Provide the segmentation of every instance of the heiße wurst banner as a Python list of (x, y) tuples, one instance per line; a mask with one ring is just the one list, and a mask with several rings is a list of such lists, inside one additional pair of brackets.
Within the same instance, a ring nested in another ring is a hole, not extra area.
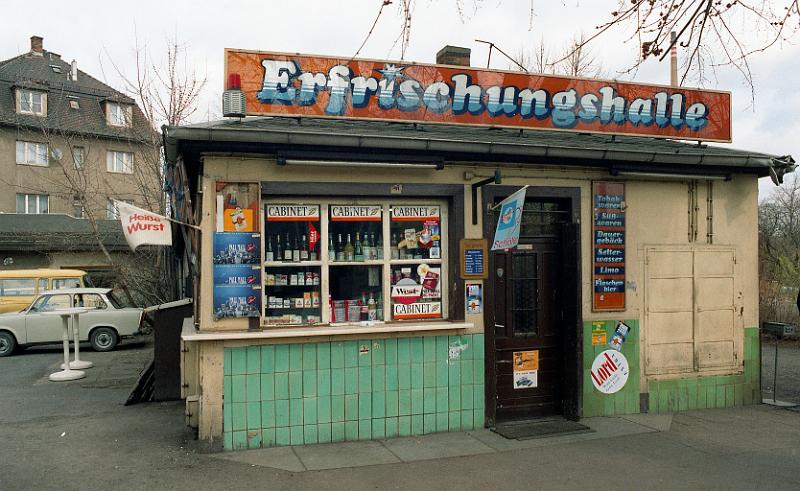
[(115, 204), (119, 213), (121, 223), (126, 241), (134, 252), (139, 245), (172, 245), (172, 238), (171, 225), (168, 219), (163, 216), (157, 214), (120, 201), (115, 200)]
[(443, 123), (622, 134), (722, 142), (731, 142), (731, 94), (727, 92), (523, 73), (415, 63), (340, 58), (225, 49), (226, 75), (239, 74), (249, 115), (304, 116)]

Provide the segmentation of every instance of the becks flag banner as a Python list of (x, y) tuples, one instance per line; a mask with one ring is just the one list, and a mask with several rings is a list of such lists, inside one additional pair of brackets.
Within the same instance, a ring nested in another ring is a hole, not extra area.
[(517, 246), (519, 239), (521, 222), (527, 186), (525, 186), (504, 200), (498, 205), (500, 211), (494, 239), (491, 250), (511, 249)]
[(170, 221), (165, 217), (160, 215), (137, 207), (130, 204), (114, 200), (119, 213), (121, 223), (126, 240), (134, 252), (139, 245), (172, 245), (172, 234)]

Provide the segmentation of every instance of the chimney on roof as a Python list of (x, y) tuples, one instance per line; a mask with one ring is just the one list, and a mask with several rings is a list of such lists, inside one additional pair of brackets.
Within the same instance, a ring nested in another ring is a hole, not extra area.
[(70, 80), (74, 82), (77, 81), (78, 77), (78, 73), (77, 64), (76, 60), (72, 60), (71, 64), (70, 79)]
[(43, 37), (35, 35), (30, 37), (30, 47), (31, 47), (30, 51), (33, 53), (42, 54), (44, 50), (43, 49)]
[(436, 54), (436, 64), (452, 65), (470, 67), (470, 58), (471, 50), (467, 48), (447, 45)]

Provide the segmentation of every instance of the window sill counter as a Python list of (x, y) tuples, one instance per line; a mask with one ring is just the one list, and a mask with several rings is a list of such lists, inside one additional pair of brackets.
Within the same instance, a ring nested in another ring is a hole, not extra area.
[(258, 340), (323, 337), (352, 336), (369, 336), (399, 333), (419, 333), (448, 331), (458, 333), (474, 328), (474, 324), (470, 322), (423, 322), (418, 323), (406, 323), (377, 326), (350, 326), (291, 328), (274, 328), (257, 331), (198, 332), (190, 323), (184, 324), (182, 335), (182, 340), (186, 342), (250, 340)]

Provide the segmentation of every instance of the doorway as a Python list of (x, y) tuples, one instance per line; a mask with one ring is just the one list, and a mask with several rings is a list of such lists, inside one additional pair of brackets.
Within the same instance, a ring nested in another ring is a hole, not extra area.
[[(490, 252), (485, 317), (487, 401), (487, 419), (491, 427), (503, 422), (559, 415), (575, 420), (579, 417), (580, 377), (580, 312), (578, 230), (579, 191), (571, 188), (528, 188), (521, 224), (520, 243), (516, 249)], [(485, 189), (484, 209), (488, 210), (517, 189), (510, 187), (493, 186)], [(489, 211), (485, 216), (486, 237), (493, 237), (497, 214)]]

